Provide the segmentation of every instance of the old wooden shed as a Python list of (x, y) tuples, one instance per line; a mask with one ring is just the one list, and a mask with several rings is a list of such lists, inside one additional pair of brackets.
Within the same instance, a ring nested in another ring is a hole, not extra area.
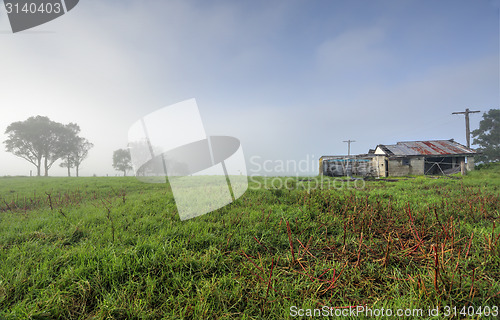
[(399, 142), (393, 145), (378, 145), (375, 150), (374, 165), (379, 176), (383, 177), (392, 176), (421, 175), (449, 174), (453, 173), (460, 172), (461, 164), (464, 163), (468, 171), (473, 170), (474, 166), (474, 155), (477, 153), (471, 149), (452, 140), (414, 141)]
[(347, 157), (343, 156), (324, 156), (320, 158), (320, 174), (337, 176), (354, 174), (365, 176), (368, 175), (381, 177), (396, 176), (450, 174), (460, 172), (462, 165), (467, 171), (474, 170), (474, 155), (476, 155), (476, 151), (458, 143), (452, 139), (448, 140), (414, 141), (405, 141), (390, 145), (379, 144), (374, 151), (372, 150), (367, 154)]

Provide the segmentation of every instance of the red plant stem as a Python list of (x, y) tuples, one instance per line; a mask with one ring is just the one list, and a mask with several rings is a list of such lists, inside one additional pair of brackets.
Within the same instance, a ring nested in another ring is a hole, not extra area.
[(344, 228), (343, 243), (343, 248), (345, 248), (346, 240), (346, 220), (344, 220)]
[(292, 255), (292, 262), (295, 262), (295, 257), (293, 245), (291, 234), (291, 230), (290, 228), (289, 221), (287, 221), (287, 231), (289, 239), (289, 243)]
[(309, 245), (306, 246), (308, 247), (304, 247), (304, 246), (300, 240), (298, 239), (296, 239), (304, 250), (306, 252), (311, 256), (314, 258), (317, 258), (313, 255), (312, 254), (308, 249)]
[(51, 209), (52, 211), (53, 209), (52, 201), (51, 197), (51, 194), (46, 192), (45, 192), (48, 197), (49, 205)]
[(472, 232), (471, 238), (470, 238), (467, 251), (465, 257), (465, 259), (467, 259), (470, 249), (472, 241), (474, 234), (474, 232)]
[(386, 266), (387, 266), (388, 258), (389, 254), (390, 242), (390, 235), (389, 233), (389, 238), (387, 242), (386, 251), (384, 259), (384, 261), (383, 265)]
[(12, 212), (13, 212), (11, 208), (8, 203), (4, 200), (4, 202), (6, 205), (8, 210)]
[(257, 241), (257, 244), (258, 242), (260, 246), (261, 245), (266, 251), (270, 253), (269, 249), (264, 245), (254, 236), (253, 238)]
[(461, 252), (461, 250), (459, 247), (458, 257), (456, 265), (454, 269), (450, 283), (450, 287), (449, 292), (451, 292), (452, 287), (455, 274), (459, 264)]
[(232, 234), (230, 234), (227, 239), (227, 242), (225, 247), (224, 248), (223, 252), (225, 252), (229, 243), (230, 240), (232, 236)]
[(271, 287), (271, 280), (273, 271), (274, 263), (274, 258), (272, 258), (271, 268), (268, 282), (267, 285), (268, 283), (266, 294), (266, 302), (267, 300), (267, 299), (270, 287)]
[(477, 269), (473, 269), (472, 280), (471, 287), (469, 295), (469, 298), (471, 298), (473, 293), (474, 286), (475, 274), (475, 270)]
[(418, 232), (415, 227), (414, 222), (414, 220), (411, 213), (411, 208), (409, 202), (408, 205), (408, 212), (410, 220), (410, 227), (416, 238), (417, 239), (421, 242), (423, 242), (422, 241), (419, 236)]
[(193, 238), (195, 236), (193, 233), (186, 244), (186, 246), (188, 246), (190, 242)]
[(405, 255), (408, 256), (413, 253), (419, 248), (422, 243), (420, 242), (418, 243), (414, 246), (408, 249), (411, 249), (411, 251), (410, 251)]
[(335, 275), (336, 271), (334, 268), (334, 271), (331, 282), (330, 286), (327, 288), (325, 292), (329, 290), (333, 287), (335, 283), (338, 278), (336, 280)]
[(242, 251), (243, 255), (258, 269), (264, 273), (265, 273), (263, 269), (255, 264), (255, 263), (250, 257), (246, 255), (246, 253)]
[(262, 216), (260, 220), (259, 219), (259, 223), (260, 221), (261, 223), (264, 218), (264, 208), (261, 209), (262, 215)]
[(310, 275), (300, 261), (297, 261), (304, 271), (305, 272), (305, 276), (306, 274), (312, 281), (317, 280), (321, 281), (321, 280)]
[(332, 288), (333, 288), (333, 287), (336, 282), (340, 277), (345, 269), (345, 268), (347, 264), (348, 263), (346, 263), (343, 268), (340, 272), (336, 278), (335, 277), (335, 269), (334, 271), (333, 278), (332, 276), (331, 285), (325, 290), (327, 291)]
[(455, 267), (454, 272), (455, 273), (458, 267), (460, 259), (461, 251), (460, 247), (459, 249), (457, 262)]
[(445, 245), (445, 243), (442, 243), (441, 246), (441, 262), (443, 266), (446, 264), (444, 260), (444, 255), (445, 249), (444, 251)]
[(493, 247), (495, 247), (496, 246), (498, 241), (500, 237), (500, 232), (496, 238), (495, 243), (494, 241)]
[(446, 237), (448, 237), (448, 233), (447, 231), (442, 224), (438, 216), (437, 210), (435, 207), (434, 210), (433, 210), (437, 221), (439, 225), (440, 225), (442, 229), (445, 234)]
[(327, 268), (329, 269), (326, 269), (323, 273), (318, 276), (318, 278), (319, 278), (329, 271), (331, 270), (331, 268)]
[(306, 248), (306, 250), (309, 250), (309, 247), (312, 240), (313, 236), (310, 236), (310, 238), (307, 243)]
[(361, 249), (363, 242), (362, 244), (363, 238), (363, 234), (361, 231), (360, 243), (358, 251), (357, 261), (355, 265), (356, 268), (359, 264), (360, 260), (360, 255)]
[(435, 268), (434, 279), (434, 285), (437, 293), (438, 292), (439, 292), (438, 284), (437, 281), (439, 269), (438, 260), (437, 246), (433, 245), (435, 260), (434, 258), (435, 265), (434, 270)]
[(267, 224), (272, 211), (271, 210), (270, 208), (268, 215), (266, 219), (266, 224)]
[(281, 230), (281, 228), (280, 228), (282, 224), (283, 218), (284, 217), (281, 217), (278, 225), (278, 236), (280, 234)]
[[(318, 279), (309, 275), (309, 272), (308, 274), (306, 270), (306, 273), (303, 273), (294, 269), (291, 269), (292, 271), (302, 275), (305, 276), (306, 276), (312, 280), (318, 280), (324, 282), (326, 281), (319, 279)], [(302, 264), (301, 266), (303, 267)], [(300, 265), (300, 262), (299, 263)]]
[(281, 297), (286, 299), (289, 300), (289, 298), (285, 295), (284, 295), (280, 292), (275, 289), (275, 288), (271, 286), (271, 287), (273, 290), (275, 292), (281, 296)]

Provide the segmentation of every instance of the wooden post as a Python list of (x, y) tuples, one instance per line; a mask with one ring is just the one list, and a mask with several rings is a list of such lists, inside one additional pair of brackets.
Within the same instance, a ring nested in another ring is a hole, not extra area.
[(466, 137), (467, 147), (470, 148), (470, 133), (469, 114), (472, 113), (478, 113), (481, 111), (470, 111), (468, 108), (464, 111), (466, 112), (454, 112), (451, 114), (464, 114), (465, 116), (466, 133)]
[(461, 170), (461, 175), (466, 175), (466, 171), (467, 173), (466, 169), (465, 160), (462, 160), (460, 164)]
[(350, 139), (346, 141), (342, 141), (348, 143), (348, 156), (350, 156), (350, 146), (352, 142), (357, 142), (354, 140), (350, 140)]
[(357, 142), (354, 140), (350, 140), (350, 139), (346, 141), (342, 141), (348, 143), (348, 156), (346, 160), (347, 160), (346, 169), (346, 173), (347, 177), (351, 177), (352, 173), (351, 175), (352, 170), (352, 166), (350, 167), (349, 168), (350, 160), (350, 146), (352, 142)]

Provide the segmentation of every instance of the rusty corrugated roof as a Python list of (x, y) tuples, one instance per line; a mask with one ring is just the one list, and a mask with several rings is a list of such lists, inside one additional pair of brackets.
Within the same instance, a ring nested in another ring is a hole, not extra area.
[(389, 151), (389, 155), (402, 156), (429, 155), (454, 155), (475, 154), (475, 151), (452, 140), (435, 140), (433, 141), (411, 141), (399, 142), (395, 145), (380, 145)]
[(385, 145), (385, 147), (389, 152), (389, 154), (394, 155), (408, 155), (406, 156), (414, 155), (418, 155), (420, 154), (416, 151), (410, 148), (405, 145), (401, 145), (397, 144), (395, 145)]

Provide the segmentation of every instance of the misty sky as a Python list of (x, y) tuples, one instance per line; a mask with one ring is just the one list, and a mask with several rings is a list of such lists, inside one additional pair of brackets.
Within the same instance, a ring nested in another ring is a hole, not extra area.
[[(389, 144), (407, 140), (455, 139), (465, 145), (464, 117), (450, 114), (467, 108), (484, 111), (499, 107), (499, 2), (486, 0), (454, 1), (397, 0), (393, 1), (277, 1), (206, 1), (82, 0), (73, 10), (58, 19), (29, 30), (12, 34), (3, 4), (0, 10), (0, 141), (6, 140), (5, 129), (10, 123), (41, 114), (61, 123), (75, 122), (80, 125), (83, 135), (96, 145), (80, 169), (81, 175), (111, 175), (120, 174), (111, 167), (113, 150), (126, 147), (128, 128), (141, 117), (162, 107), (195, 97), (208, 135), (231, 135), (240, 139), (247, 159), (247, 168), (250, 174), (257, 169), (254, 163), (266, 160), (310, 160), (316, 167), (319, 156), (347, 154), (347, 146), (342, 140), (353, 139), (351, 153), (364, 153), (378, 144)], [(0, 146), (0, 175), (27, 175), (36, 168), (26, 161), (6, 152), (3, 142)], [(66, 171), (55, 163), (49, 175), (65, 175)], [(471, 129), (477, 128), (482, 115), (471, 115)]]

